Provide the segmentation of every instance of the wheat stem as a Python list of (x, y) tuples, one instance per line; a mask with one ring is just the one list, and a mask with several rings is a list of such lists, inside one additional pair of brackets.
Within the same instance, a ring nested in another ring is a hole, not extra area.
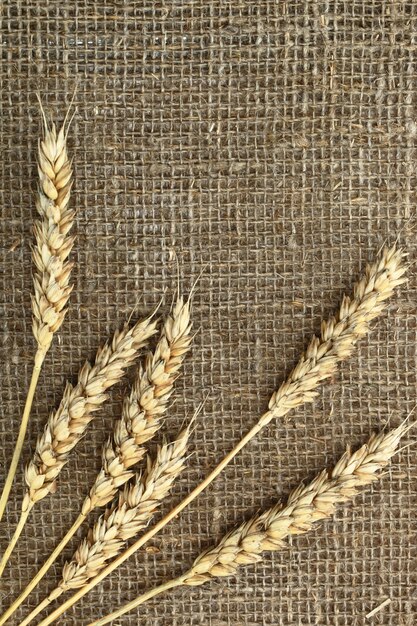
[(27, 617), (20, 624), (20, 626), (25, 626), (31, 621), (40, 613), (49, 606), (49, 604), (53, 601), (48, 597), (46, 597)]
[[(51, 566), (73, 536), (81, 526), (85, 519), (85, 516), (81, 512), (72, 526), (60, 542), (56, 547), (40, 569), (25, 589), (1, 617), (0, 625), (4, 624), (36, 586), (47, 572)], [(29, 508), (26, 515), (29, 515), (30, 510)], [(13, 546), (12, 546), (9, 553), (11, 553)], [(24, 519), (23, 526), (25, 521)]]
[[(35, 359), (36, 365), (33, 367), (31, 379), (23, 413), (19, 430), (18, 438), (15, 447), (12, 459), (0, 500), (0, 520), (1, 520), (5, 510), (19, 462), (28, 425), (32, 405), (41, 369), (42, 364), (45, 354), (39, 350)], [(5, 568), (0, 565), (0, 577)]]
[[(154, 597), (174, 588), (184, 585), (185, 577), (181, 575), (180, 577), (173, 579), (155, 587), (123, 606), (121, 608), (102, 618), (89, 624), (89, 626), (103, 626), (108, 623), (109, 623), (128, 612), (141, 605)], [(22, 624), (19, 626), (23, 626), (23, 622)]]
[(367, 486), (379, 478), (378, 473), (390, 460), (397, 451), (400, 440), (410, 427), (404, 422), (397, 429), (371, 437), (369, 441), (353, 454), (348, 449), (331, 471), (325, 470), (319, 474), (308, 484), (302, 484), (291, 493), (285, 505), (278, 503), (272, 508), (244, 523), (226, 535), (216, 546), (203, 552), (195, 561), (191, 569), (180, 576), (148, 591), (114, 612), (89, 624), (89, 626), (103, 626), (154, 597), (172, 588), (180, 586), (199, 586), (214, 578), (235, 575), (240, 566), (260, 562), (264, 551), (276, 551), (285, 546), (285, 539), (292, 535), (296, 535), (308, 532), (317, 521), (331, 517), (335, 509), (335, 505), (352, 499), (361, 487)]
[(255, 425), (208, 476), (180, 503), (158, 523), (128, 548), (94, 578), (59, 607), (38, 626), (45, 626), (53, 621), (125, 561), (175, 517), (205, 489), (251, 439), (273, 419), (285, 416), (293, 409), (307, 402), (312, 402), (318, 393), (317, 389), (322, 381), (330, 377), (336, 371), (337, 365), (351, 355), (358, 340), (368, 332), (370, 322), (382, 312), (385, 306), (385, 302), (393, 293), (396, 287), (403, 283), (406, 269), (402, 261), (402, 252), (394, 247), (383, 250), (380, 256), (372, 265), (367, 267), (365, 274), (355, 286), (352, 298), (344, 297), (336, 316), (322, 322), (321, 336), (312, 338), (306, 351), (288, 377), (271, 397), (268, 408)]
[(6, 565), (10, 557), (19, 538), (25, 524), (30, 513), (31, 509), (29, 508), (22, 514), (17, 525), (14, 533), (1, 559), (0, 566), (0, 577), (3, 573)]

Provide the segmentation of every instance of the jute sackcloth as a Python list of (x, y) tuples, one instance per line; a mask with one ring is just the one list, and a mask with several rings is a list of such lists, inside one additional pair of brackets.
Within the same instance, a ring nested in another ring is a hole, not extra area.
[[(76, 112), (68, 138), (76, 176), (71, 204), (77, 208), (74, 283), (69, 314), (49, 353), (40, 381), (22, 461), (0, 536), (4, 548), (17, 522), (23, 490), (23, 470), (49, 412), (58, 404), (66, 380), (75, 381), (78, 368), (134, 310), (134, 319), (151, 310), (166, 291), (162, 312), (168, 311), (179, 278), (185, 293), (203, 269), (195, 294), (193, 317), (197, 334), (163, 432), (173, 437), (207, 394), (209, 398), (196, 424), (188, 468), (161, 509), (166, 512), (214, 467), (265, 410), (269, 396), (296, 362), (323, 317), (331, 314), (384, 242), (399, 239), (413, 263), (416, 257), (417, 2), (373, 0), (336, 1), (224, 0), (119, 1), (5, 0), (2, 7), (0, 241), (0, 392), (0, 465), (2, 478), (8, 468), (27, 389), (34, 350), (30, 305), (36, 153), (42, 123), (35, 95), (38, 91), (49, 117), (62, 121), (76, 85)], [(389, 421), (396, 426), (416, 405), (417, 276), (412, 266), (409, 281), (336, 377), (324, 385), (315, 404), (296, 411), (288, 423), (272, 423), (176, 521), (61, 619), (61, 625), (85, 624), (156, 584), (182, 572), (200, 552), (237, 523), (289, 493), (295, 485), (336, 461), (348, 443), (359, 445)], [(242, 568), (238, 577), (215, 581), (200, 588), (172, 591), (119, 620), (123, 625), (188, 626), (301, 626), (414, 625), (417, 617), (416, 574), (416, 447), (404, 448), (380, 483), (337, 511), (336, 517), (256, 566)], [(100, 463), (100, 452), (128, 387), (128, 380), (114, 390), (60, 476), (58, 492), (35, 508), (2, 581), (1, 602), (5, 609), (36, 571), (75, 518)], [(78, 539), (68, 549), (14, 619), (14, 625), (57, 584), (64, 558), (72, 555)], [(388, 598), (391, 602), (371, 619), (364, 617)]]

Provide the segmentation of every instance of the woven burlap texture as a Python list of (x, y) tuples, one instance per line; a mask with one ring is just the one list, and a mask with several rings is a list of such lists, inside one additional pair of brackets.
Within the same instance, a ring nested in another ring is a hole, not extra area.
[[(417, 81), (416, 54), (417, 2), (366, 0), (328, 2), (265, 0), (115, 1), (5, 0), (2, 9), (0, 238), (1, 375), (0, 466), (4, 477), (17, 433), (35, 348), (31, 333), (31, 232), (36, 184), (36, 152), (41, 121), (35, 93), (39, 91), (48, 115), (62, 121), (77, 81), (76, 112), (69, 136), (69, 149), (74, 158), (75, 182), (72, 203), (77, 207), (74, 284), (69, 314), (47, 357), (37, 394), (20, 471), (0, 534), (1, 548), (5, 547), (17, 520), (23, 491), (23, 468), (50, 410), (58, 404), (66, 379), (74, 380), (79, 367), (136, 307), (135, 317), (153, 308), (166, 289), (165, 312), (177, 285), (177, 265), (185, 292), (204, 269), (195, 294), (194, 323), (198, 332), (164, 430), (173, 436), (207, 393), (209, 399), (197, 421), (188, 468), (162, 509), (166, 511), (208, 473), (265, 409), (269, 396), (293, 365), (323, 316), (331, 313), (384, 241), (398, 238), (413, 262), (416, 252), (415, 207), (416, 201)], [(348, 442), (358, 445), (389, 419), (395, 425), (414, 408), (416, 395), (417, 286), (413, 267), (408, 281), (338, 376), (324, 385), (317, 402), (296, 412), (289, 423), (272, 423), (183, 514), (146, 547), (60, 619), (61, 625), (85, 624), (154, 585), (182, 572), (200, 551), (245, 517), (283, 497), (302, 479), (335, 462)], [(237, 578), (219, 580), (200, 588), (173, 591), (119, 620), (124, 625), (186, 626), (411, 625), (416, 623), (416, 453), (410, 446), (397, 457), (381, 482), (336, 513), (336, 517), (257, 566), (242, 568)], [(0, 601), (5, 608), (35, 572), (73, 520), (100, 463), (100, 449), (120, 408), (127, 382), (111, 391), (111, 401), (100, 411), (60, 477), (58, 493), (42, 502), (34, 511), (2, 581)], [(64, 556), (14, 618), (13, 625), (57, 583)], [(391, 602), (370, 621), (364, 616), (389, 597)], [(72, 555), (75, 540), (64, 554)]]

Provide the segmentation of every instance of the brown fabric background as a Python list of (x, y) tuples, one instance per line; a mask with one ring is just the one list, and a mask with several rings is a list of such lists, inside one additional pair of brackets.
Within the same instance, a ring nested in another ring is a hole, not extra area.
[[(35, 94), (38, 90), (49, 114), (61, 122), (77, 79), (76, 113), (69, 140), (76, 175), (72, 203), (78, 208), (73, 297), (68, 317), (51, 350), (40, 381), (24, 456), (26, 463), (49, 410), (58, 403), (66, 378), (73, 380), (81, 363), (138, 305), (138, 314), (152, 309), (166, 288), (166, 311), (176, 285), (176, 254), (185, 291), (205, 268), (194, 299), (195, 345), (177, 389), (165, 432), (173, 436), (207, 393), (209, 398), (195, 430), (189, 466), (163, 510), (184, 496), (224, 455), (265, 409), (269, 396), (293, 365), (323, 316), (329, 314), (385, 240), (399, 239), (415, 262), (416, 145), (417, 137), (417, 3), (373, 0), (322, 2), (265, 0), (113, 1), (16, 0), (2, 5), (0, 241), (1, 371), (0, 463), (3, 477), (10, 459), (28, 383), (33, 352), (30, 311), (33, 192), (36, 187), (36, 147), (41, 125)], [(338, 376), (324, 387), (316, 404), (297, 411), (289, 424), (272, 424), (233, 462), (215, 484), (143, 551), (92, 592), (59, 623), (84, 624), (189, 566), (195, 556), (232, 526), (337, 459), (348, 442), (358, 445), (390, 418), (395, 425), (413, 409), (416, 401), (416, 279), (413, 267), (410, 280)], [(255, 567), (243, 568), (238, 577), (170, 593), (123, 618), (119, 623), (186, 626), (312, 625), (347, 626), (367, 624), (412, 625), (417, 619), (416, 575), (416, 448), (402, 450), (382, 482), (336, 513), (336, 518)], [(36, 508), (2, 582), (1, 601), (5, 608), (35, 572), (74, 518), (100, 461), (99, 450), (121, 405), (124, 386), (117, 387), (62, 473), (58, 493)], [(4, 547), (17, 519), (24, 486), (20, 472), (0, 535)], [(63, 558), (25, 605), (31, 607), (57, 582)], [(364, 616), (388, 597), (393, 602), (369, 622)]]

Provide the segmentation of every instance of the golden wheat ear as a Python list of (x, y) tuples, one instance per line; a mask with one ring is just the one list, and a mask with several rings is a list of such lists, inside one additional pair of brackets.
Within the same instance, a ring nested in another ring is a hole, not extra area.
[(33, 321), (33, 332), (40, 352), (45, 353), (49, 348), (54, 334), (62, 324), (67, 310), (66, 306), (72, 289), (69, 279), (73, 263), (67, 262), (76, 237), (69, 235), (75, 216), (75, 210), (69, 207), (70, 193), (73, 182), (73, 170), (67, 151), (67, 135), (66, 120), (58, 132), (54, 123), (49, 124), (40, 102), (44, 123), (44, 137), (39, 141), (38, 152), (38, 165), (39, 183), (35, 206), (41, 218), (33, 224), (36, 244), (33, 250), (33, 259), (36, 270), (34, 277), (34, 295), (32, 299)]
[(104, 506), (111, 501), (119, 488), (133, 476), (131, 469), (146, 455), (145, 443), (152, 439), (162, 425), (173, 389), (186, 355), (190, 349), (192, 340), (191, 331), (192, 327), (190, 307), (190, 301), (180, 296), (165, 321), (156, 347), (146, 355), (144, 367), (140, 364), (131, 392), (124, 400), (121, 419), (115, 422), (113, 434), (105, 444), (102, 455), (103, 462), (102, 467), (82, 507), (82, 513), (85, 517), (96, 507)]
[(67, 117), (58, 133), (54, 123), (49, 124), (39, 98), (44, 127), (43, 138), (39, 141), (38, 152), (38, 169), (39, 181), (35, 204), (40, 217), (34, 224), (35, 243), (32, 254), (35, 269), (34, 276), (34, 292), (32, 296), (33, 332), (37, 345), (32, 374), (18, 435), (9, 470), (0, 500), (0, 521), (4, 513), (17, 470), (25, 438), (34, 397), (43, 362), (52, 342), (54, 334), (58, 331), (65, 317), (68, 300), (72, 290), (70, 279), (73, 262), (67, 261), (76, 237), (69, 235), (74, 222), (75, 211), (69, 207), (70, 193), (73, 180), (73, 173), (67, 150)]
[(102, 618), (93, 622), (88, 626), (104, 626), (152, 598), (170, 589), (181, 586), (199, 586), (215, 578), (235, 575), (241, 566), (248, 565), (261, 561), (264, 557), (263, 553), (282, 549), (288, 537), (308, 532), (317, 522), (332, 516), (338, 503), (342, 503), (352, 499), (360, 489), (379, 479), (381, 470), (387, 465), (392, 457), (398, 450), (399, 442), (404, 435), (414, 424), (409, 425), (405, 422), (390, 432), (373, 435), (368, 442), (355, 452), (347, 451), (332, 470), (320, 472), (310, 483), (302, 484), (291, 493), (285, 505), (279, 503), (263, 513), (254, 517), (226, 535), (216, 546), (203, 552), (195, 561), (192, 567), (182, 575), (146, 592), (121, 608)]

